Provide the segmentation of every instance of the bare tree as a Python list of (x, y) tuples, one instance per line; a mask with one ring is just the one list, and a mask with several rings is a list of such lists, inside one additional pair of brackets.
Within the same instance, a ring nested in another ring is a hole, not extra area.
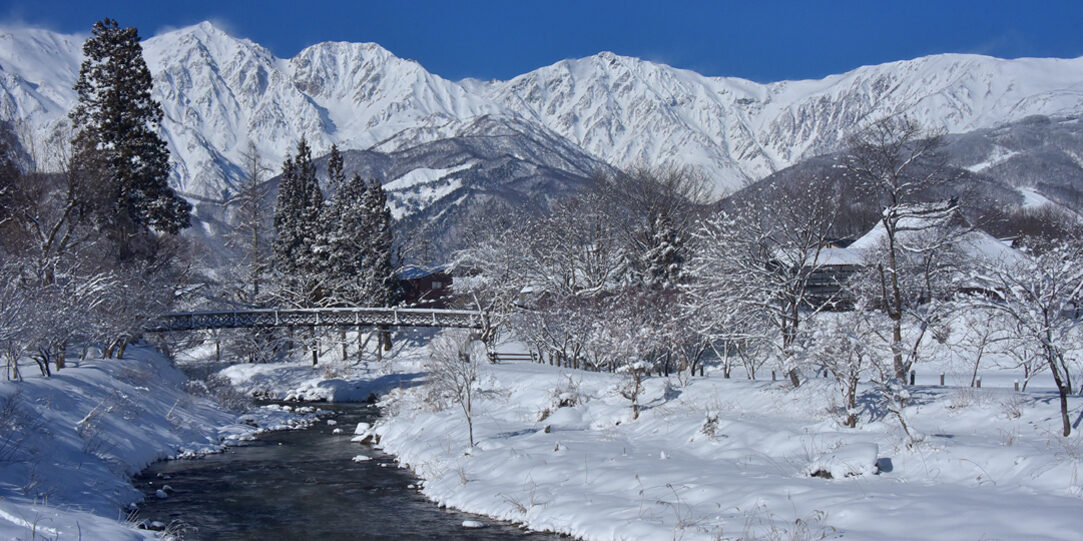
[(961, 288), (969, 287), (966, 281), (967, 269), (987, 258), (986, 254), (976, 253), (964, 241), (971, 235), (977, 235), (960, 218), (956, 203), (949, 201), (938, 203), (913, 204), (900, 209), (893, 239), (881, 225), (849, 247), (862, 254), (864, 263), (861, 270), (850, 277), (845, 285), (848, 294), (869, 309), (884, 312), (889, 333), (876, 333), (891, 348), (893, 370), (896, 378), (903, 381), (918, 359), (921, 346), (933, 331), (943, 326), (952, 316), (955, 306), (950, 299)]
[(814, 320), (812, 333), (813, 338), (808, 348), (808, 354), (811, 361), (816, 363), (832, 375), (838, 384), (845, 412), (844, 426), (855, 427), (858, 419), (857, 400), (858, 386), (863, 378), (863, 373), (869, 368), (873, 358), (878, 354), (873, 345), (869, 321), (863, 311), (853, 311), (823, 316)]
[(640, 412), (640, 398), (643, 391), (643, 383), (653, 370), (657, 370), (664, 359), (670, 352), (671, 340), (665, 328), (665, 321), (668, 317), (662, 297), (664, 293), (645, 286), (623, 289), (617, 294), (601, 300), (599, 313), (605, 316), (596, 318), (587, 339), (586, 347), (599, 362), (625, 377), (618, 391), (632, 403), (633, 419), (637, 419)]
[(460, 407), (464, 414), (467, 422), (469, 442), (471, 449), (475, 444), (473, 430), (473, 399), (475, 395), (475, 386), (478, 380), (479, 357), (485, 354), (478, 346), (479, 342), (472, 337), (467, 330), (445, 330), (430, 343), (430, 357), (427, 365), (430, 389), (434, 400), (451, 403)]
[(495, 360), (495, 343), (498, 333), (507, 328), (515, 309), (515, 304), (526, 285), (526, 268), (522, 255), (526, 249), (524, 241), (530, 238), (530, 229), (527, 220), (511, 213), (510, 209), (491, 206), (486, 206), (484, 212), (478, 212), (468, 217), (464, 230), (466, 248), (453, 253), (451, 266), (456, 276), (453, 286), (455, 293), (466, 300), (468, 306), (482, 313), (482, 327), (479, 339), (485, 344), (491, 363)]
[(240, 301), (257, 306), (261, 298), (261, 287), (270, 265), (269, 250), (270, 223), (273, 211), (269, 195), (271, 189), (264, 179), (270, 168), (263, 163), (254, 142), (250, 142), (247, 151), (242, 154), (244, 171), (243, 177), (237, 187), (237, 192), (226, 202), (227, 206), (233, 209), (233, 227), (227, 240), (231, 246), (242, 251), (247, 270), (244, 284), (238, 292)]
[[(901, 244), (900, 234), (915, 227), (925, 228), (930, 208), (917, 204), (934, 188), (954, 179), (940, 151), (943, 143), (939, 134), (927, 132), (914, 120), (906, 117), (888, 117), (873, 123), (849, 140), (850, 149), (844, 157), (844, 168), (856, 187), (873, 195), (880, 205), (880, 221), (885, 233), (883, 255), (875, 265), (880, 285), (880, 301), (892, 324), (891, 344), (895, 378), (904, 379), (913, 361), (913, 357), (907, 357), (903, 336), (903, 316), (912, 305), (908, 303), (904, 287), (907, 270), (901, 262), (901, 252), (914, 250)], [(954, 202), (947, 208), (935, 208), (932, 212), (949, 213), (958, 209)]]
[(688, 246), (694, 230), (707, 210), (707, 205), (711, 200), (711, 191), (707, 179), (690, 168), (670, 168), (666, 169), (639, 167), (628, 173), (596, 175), (592, 187), (592, 201), (615, 224), (628, 255), (629, 276), (649, 285), (662, 285), (675, 286), (680, 280), (683, 265), (689, 256)]
[[(1008, 331), (1009, 322), (1002, 314), (985, 311), (962, 310), (958, 317), (962, 325), (962, 335), (948, 342), (949, 347), (963, 353), (963, 357), (970, 361), (970, 387), (975, 386), (983, 360), (987, 361), (989, 355), (1001, 352), (1011, 355), (1012, 351), (1016, 349), (1015, 344), (1006, 344), (1010, 335)], [(1020, 348), (1020, 353), (1026, 357), (1026, 348)]]
[(1014, 324), (1006, 326), (1011, 338), (1022, 346), (1037, 350), (1051, 374), (1059, 393), (1063, 433), (1065, 437), (1070, 435), (1071, 427), (1068, 411), (1067, 397), (1072, 391), (1071, 371), (1078, 369), (1070, 352), (1083, 349), (1083, 340), (1080, 334), (1080, 303), (1083, 298), (1083, 246), (1078, 242), (1062, 242), (1060, 245), (1032, 258), (1020, 258), (1011, 262), (1000, 261), (985, 265), (975, 278), (990, 295), (975, 295), (970, 298), (971, 306), (1001, 314)]
[(778, 338), (769, 342), (775, 344), (782, 367), (795, 387), (800, 385), (797, 357), (794, 350), (805, 313), (819, 311), (828, 301), (824, 299), (813, 299), (809, 294), (809, 280), (822, 264), (820, 255), (827, 242), (834, 215), (834, 206), (817, 195), (819, 183), (812, 181), (801, 187), (762, 191), (708, 220), (697, 232), (696, 251), (689, 266), (689, 273), (693, 278), (684, 286), (691, 303), (686, 309), (719, 322), (714, 327), (729, 325), (738, 333), (730, 337), (745, 341), (773, 334)]

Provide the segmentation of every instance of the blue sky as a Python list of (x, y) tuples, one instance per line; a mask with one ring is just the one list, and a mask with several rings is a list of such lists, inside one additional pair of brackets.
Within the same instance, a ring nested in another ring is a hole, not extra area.
[(0, 0), (0, 19), (9, 24), (27, 24), (67, 32), (86, 32), (96, 19), (109, 16), (149, 37), (160, 31), (210, 20), (237, 36), (246, 37), (270, 48), (277, 56), (290, 57), (307, 45), (327, 40), (376, 41), (400, 57), (416, 59), (430, 71), (453, 80), (469, 77), (504, 79), (569, 57), (584, 57), (604, 50), (653, 60), (715, 76), (738, 76), (764, 82), (786, 79), (817, 78), (866, 65), (945, 52), (978, 53), (1002, 57), (1038, 56), (1083, 57), (1083, 0), (981, 1), (773, 1), (564, 1), (394, 1), (380, 2), (303, 0), (299, 1), (204, 0), (119, 2), (107, 1)]

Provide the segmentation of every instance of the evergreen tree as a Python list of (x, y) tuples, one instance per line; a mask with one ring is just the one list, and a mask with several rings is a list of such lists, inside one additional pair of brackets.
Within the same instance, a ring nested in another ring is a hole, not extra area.
[(289, 301), (302, 306), (314, 306), (322, 297), (319, 276), (322, 269), (317, 247), (321, 232), (320, 220), (323, 200), (307, 142), (303, 137), (297, 146), (296, 155), (285, 160), (275, 208), (274, 223), (276, 236), (272, 245), (274, 254), (274, 264), (282, 279), (282, 293)]
[(388, 306), (396, 300), (395, 283), (391, 262), (392, 241), (390, 212), (387, 206), (386, 195), (376, 180), (365, 181), (355, 174), (349, 181), (342, 184), (325, 209), (323, 222), (326, 227), (318, 250), (323, 258), (325, 283), (333, 293), (334, 301), (340, 304), (358, 306)]
[(329, 185), (332, 191), (336, 192), (342, 187), (345, 182), (344, 163), (343, 157), (335, 144), (333, 144), (330, 152), (328, 164)]
[(366, 207), (365, 211), (368, 245), (366, 266), (369, 270), (370, 282), (368, 296), (371, 304), (375, 306), (389, 306), (398, 301), (397, 283), (392, 261), (393, 251), (392, 219), (385, 192), (378, 180), (372, 179), (367, 184), (365, 201)]
[(332, 294), (333, 302), (342, 305), (362, 306), (369, 304), (367, 294), (369, 279), (366, 264), (368, 243), (364, 201), (366, 196), (365, 184), (356, 173), (350, 180), (341, 184), (324, 210), (323, 224), (325, 228), (321, 238), (319, 250), (322, 258), (324, 280)]
[(118, 240), (122, 257), (132, 238), (151, 229), (173, 235), (189, 225), (191, 205), (174, 193), (167, 183), (170, 171), (169, 154), (165, 141), (157, 134), (163, 115), (160, 104), (151, 97), (152, 79), (144, 60), (137, 30), (132, 27), (120, 28), (115, 20), (107, 18), (94, 24), (91, 37), (83, 45), (84, 58), (74, 90), (78, 93), (78, 104), (70, 114), (75, 134), (72, 142), (76, 165), (86, 182), (84, 197), (94, 219)]

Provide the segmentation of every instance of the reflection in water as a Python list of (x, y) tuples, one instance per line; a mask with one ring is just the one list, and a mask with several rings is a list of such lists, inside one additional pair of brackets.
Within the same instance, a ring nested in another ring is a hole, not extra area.
[[(321, 408), (335, 411), (336, 427), (321, 422), (307, 429), (266, 434), (253, 443), (200, 459), (170, 461), (154, 464), (133, 481), (148, 496), (138, 515), (148, 520), (179, 524), (184, 539), (227, 540), (256, 539), (504, 539), (528, 537), (532, 539), (557, 539), (556, 535), (529, 533), (507, 524), (439, 508), (408, 487), (419, 481), (406, 471), (399, 469), (389, 455), (349, 441), (358, 421), (372, 422), (378, 415), (376, 407), (359, 404), (319, 404)], [(158, 500), (154, 492), (168, 484), (175, 491), (168, 499)], [(482, 529), (463, 529), (463, 520), (479, 520), (488, 525)], [(351, 459), (361, 453), (373, 459), (355, 464)], [(342, 435), (332, 435), (333, 428), (342, 428)]]

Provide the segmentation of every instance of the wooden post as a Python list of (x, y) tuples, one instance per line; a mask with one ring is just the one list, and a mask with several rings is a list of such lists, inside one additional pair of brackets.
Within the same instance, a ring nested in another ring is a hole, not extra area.
[(940, 386), (944, 386), (945, 384), (945, 375), (944, 373), (940, 373)]
[(916, 371), (911, 369), (910, 374), (910, 385), (915, 385), (916, 377)]
[(1014, 389), (1017, 393), (1019, 390), (1019, 382), (1020, 381), (1016, 380), (1014, 382)]
[(216, 339), (215, 344), (216, 358), (216, 362), (220, 362), (221, 361), (220, 350), (220, 341)]
[(318, 364), (318, 347), (314, 347), (311, 352), (312, 356), (312, 365), (315, 366)]
[(980, 376), (976, 378), (976, 386), (977, 388), (981, 388), (982, 386), (982, 380)]
[(699, 369), (699, 373), (700, 377), (703, 377), (704, 375), (704, 365), (702, 364), (700, 364)]
[(777, 380), (776, 373), (773, 369), (771, 373), (772, 377), (772, 381), (776, 381)]

